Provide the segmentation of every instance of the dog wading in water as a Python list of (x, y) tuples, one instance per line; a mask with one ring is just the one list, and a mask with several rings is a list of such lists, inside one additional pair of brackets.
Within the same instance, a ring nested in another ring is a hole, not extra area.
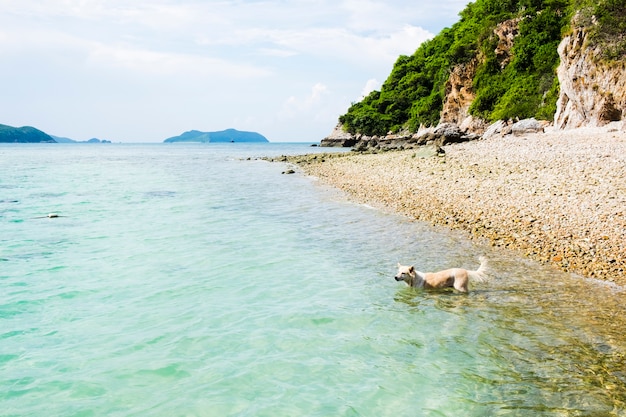
[(487, 274), (487, 259), (481, 256), (479, 259), (480, 265), (478, 269), (474, 271), (461, 268), (454, 268), (436, 272), (422, 272), (418, 271), (412, 266), (404, 266), (398, 263), (398, 272), (395, 277), (395, 281), (404, 281), (411, 287), (429, 289), (436, 289), (452, 287), (461, 292), (468, 292), (468, 284), (470, 280), (476, 282), (482, 282), (486, 281), (490, 278)]

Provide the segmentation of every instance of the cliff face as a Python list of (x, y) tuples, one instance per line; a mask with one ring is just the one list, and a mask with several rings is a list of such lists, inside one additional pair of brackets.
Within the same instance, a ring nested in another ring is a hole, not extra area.
[(440, 123), (451, 123), (460, 124), (469, 117), (469, 108), (475, 97), (472, 85), (479, 58), (475, 58), (467, 63), (455, 66), (452, 70), (446, 85), (445, 98), (441, 115)]
[[(473, 82), (478, 67), (485, 58), (480, 54), (468, 62), (453, 67), (446, 83), (445, 97), (441, 114), (440, 123), (453, 123), (459, 125), (462, 130), (482, 133), (486, 123), (470, 116), (469, 109), (476, 96), (473, 87)], [(519, 34), (519, 23), (522, 19), (518, 18), (499, 23), (493, 31), (498, 40), (497, 45), (494, 51), (501, 68), (505, 68), (510, 62), (512, 57), (512, 50), (516, 36)]]
[(601, 51), (597, 48), (587, 48), (587, 34), (583, 28), (575, 28), (573, 33), (565, 37), (560, 44), (558, 50), (560, 58), (560, 64), (557, 72), (560, 85), (560, 95), (554, 120), (555, 127), (561, 129), (602, 126), (610, 122), (622, 120), (626, 114), (626, 79), (623, 75), (626, 69), (626, 62), (614, 63), (610, 65), (603, 62), (600, 56)]

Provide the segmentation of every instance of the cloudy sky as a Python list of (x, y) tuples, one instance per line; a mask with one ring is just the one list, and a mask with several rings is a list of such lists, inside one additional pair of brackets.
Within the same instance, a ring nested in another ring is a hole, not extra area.
[(94, 137), (120, 142), (159, 142), (188, 130), (214, 131), (229, 128), (259, 132), (273, 142), (290, 141), (318, 141), (327, 135), (350, 104), (373, 89), (379, 89), (400, 54), (412, 54), (419, 44), (458, 20), (458, 14), (469, 1), (461, 0), (223, 0), (0, 0), (0, 78), (3, 82), (0, 97), (0, 124), (36, 127), (50, 134), (83, 140)]

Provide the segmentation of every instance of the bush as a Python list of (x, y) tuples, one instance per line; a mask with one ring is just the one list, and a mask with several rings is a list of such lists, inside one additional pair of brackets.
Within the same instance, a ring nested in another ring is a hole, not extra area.
[(626, 3), (622, 0), (601, 0), (597, 1), (587, 0), (574, 0), (575, 9), (581, 10), (580, 18), (578, 24), (585, 27), (589, 34), (589, 39), (592, 47), (599, 46), (603, 53), (603, 58), (610, 62), (620, 61), (626, 58)]

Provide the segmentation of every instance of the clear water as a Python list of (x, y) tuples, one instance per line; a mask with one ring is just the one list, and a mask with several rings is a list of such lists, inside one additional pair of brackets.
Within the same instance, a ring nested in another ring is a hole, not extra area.
[[(0, 146), (0, 416), (483, 416), (626, 416), (626, 350), (624, 293), (617, 288), (560, 273), (468, 241), (456, 234), (351, 203), (340, 194), (302, 175), (282, 175), (285, 165), (260, 161), (253, 157), (319, 151), (304, 145), (8, 145)], [(422, 271), (457, 266), (474, 268), (481, 253), (489, 256), (495, 280), (475, 286), (469, 295), (409, 290), (392, 279), (397, 261), (415, 263)], [(64, 217), (46, 218), (51, 211)]]

